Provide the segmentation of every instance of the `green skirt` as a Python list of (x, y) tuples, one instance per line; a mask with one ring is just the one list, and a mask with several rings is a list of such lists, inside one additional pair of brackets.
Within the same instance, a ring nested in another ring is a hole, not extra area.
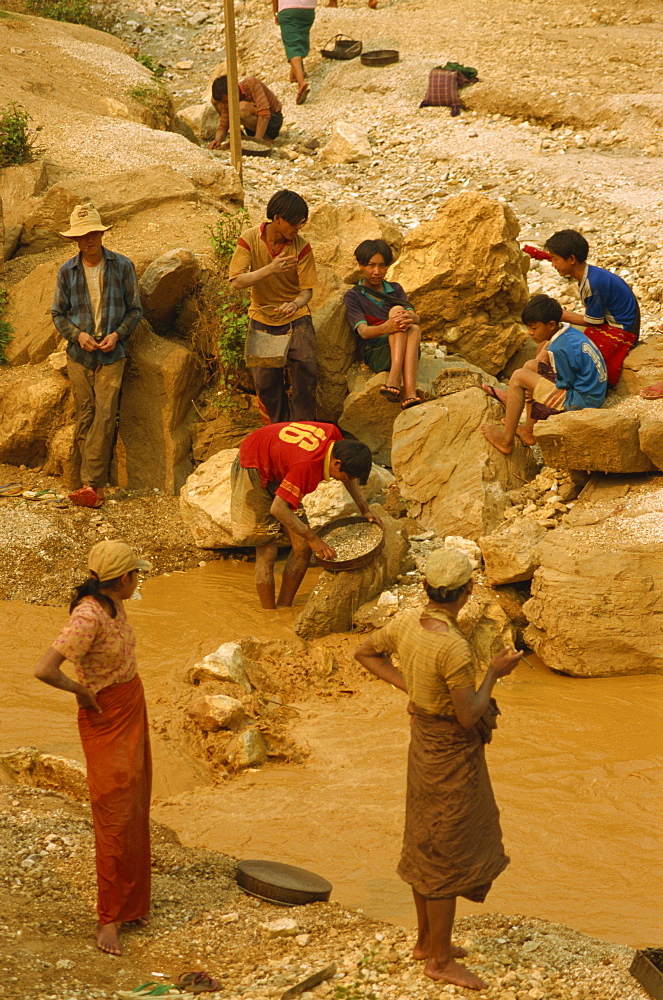
[(310, 30), (315, 18), (315, 8), (289, 8), (278, 12), (278, 21), (286, 54), (288, 61), (296, 57), (305, 58), (310, 52)]
[(385, 334), (368, 340), (360, 340), (360, 354), (364, 363), (373, 371), (377, 373), (390, 370), (391, 364), (391, 356), (389, 342), (389, 335)]

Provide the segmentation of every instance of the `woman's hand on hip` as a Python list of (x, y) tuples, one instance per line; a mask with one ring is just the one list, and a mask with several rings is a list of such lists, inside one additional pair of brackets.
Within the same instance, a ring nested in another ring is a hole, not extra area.
[(84, 709), (91, 709), (98, 713), (102, 714), (102, 710), (98, 703), (94, 694), (87, 687), (81, 687), (80, 691), (76, 693), (76, 699), (80, 707)]

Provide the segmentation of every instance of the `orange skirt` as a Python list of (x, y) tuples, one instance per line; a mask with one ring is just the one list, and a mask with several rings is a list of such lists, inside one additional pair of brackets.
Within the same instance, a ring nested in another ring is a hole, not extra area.
[(100, 924), (121, 923), (147, 916), (150, 910), (151, 870), (149, 815), (152, 774), (152, 764), (147, 715), (142, 682), (137, 675), (132, 681), (107, 688), (97, 693), (97, 700), (103, 712), (99, 714), (90, 709), (79, 709), (78, 725), (87, 764), (87, 776), (94, 825), (98, 895), (97, 908)]

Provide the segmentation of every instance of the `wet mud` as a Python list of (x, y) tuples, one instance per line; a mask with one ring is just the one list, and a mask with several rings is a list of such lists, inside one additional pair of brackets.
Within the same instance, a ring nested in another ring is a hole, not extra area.
[[(503, 716), (488, 755), (511, 865), (495, 885), (484, 908), (461, 902), (461, 914), (489, 910), (546, 917), (608, 940), (642, 947), (663, 940), (662, 863), (660, 851), (660, 789), (663, 778), (663, 678), (653, 676), (582, 680), (560, 677), (536, 663), (522, 666), (496, 690)], [(291, 735), (311, 752), (304, 764), (270, 765), (212, 786), (205, 768), (155, 727), (155, 818), (172, 826), (186, 844), (208, 847), (240, 857), (264, 857), (309, 867), (332, 880), (337, 901), (362, 908), (367, 915), (407, 926), (414, 924), (408, 888), (395, 875), (402, 831), (408, 730), (403, 695), (378, 682), (365, 682), (355, 695), (301, 701)], [(224, 562), (146, 582), (141, 602), (128, 602), (128, 614), (137, 633), (139, 661), (153, 721), (163, 718), (183, 670), (222, 642), (245, 636), (292, 639), (295, 610), (260, 612), (254, 597), (250, 565)], [(0, 750), (27, 745), (82, 760), (71, 697), (34, 682), (31, 669), (66, 617), (66, 609), (0, 602), (0, 664), (5, 679), (0, 707)], [(315, 583), (311, 573), (298, 600), (299, 604)]]

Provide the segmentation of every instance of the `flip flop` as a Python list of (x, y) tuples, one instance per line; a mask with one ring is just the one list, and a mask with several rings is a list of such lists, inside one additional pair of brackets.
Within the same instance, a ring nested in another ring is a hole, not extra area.
[(663, 383), (659, 383), (644, 389), (639, 393), (640, 398), (651, 400), (663, 399)]
[(90, 487), (85, 487), (69, 495), (69, 500), (77, 506), (92, 508), (100, 508), (105, 500), (96, 494), (95, 490)]
[(310, 88), (308, 84), (305, 84), (304, 88), (299, 92), (296, 98), (296, 105), (303, 105), (306, 101), (308, 97), (310, 92)]
[(46, 501), (58, 503), (65, 499), (50, 488), (38, 491), (30, 490), (22, 492), (21, 496), (32, 501)]
[(184, 987), (169, 983), (149, 981), (131, 991), (118, 991), (120, 996), (127, 998), (148, 997), (178, 997), (182, 1000), (194, 1000), (194, 994), (186, 991)]
[(214, 979), (207, 973), (202, 971), (183, 973), (178, 978), (178, 983), (187, 988), (195, 995), (205, 992), (215, 992), (221, 988), (218, 980)]
[(420, 405), (424, 402), (419, 397), (411, 397), (401, 402), (401, 408), (404, 410)]
[(482, 384), (481, 387), (485, 393), (493, 398), (502, 405), (506, 405), (504, 401), (500, 397), (497, 393), (494, 387), (486, 384)]
[(21, 496), (23, 492), (23, 487), (19, 484), (15, 483), (11, 483), (0, 487), (0, 497), (8, 497)]
[(385, 385), (379, 391), (380, 394), (387, 399), (394, 402), (399, 402), (401, 395), (401, 390), (398, 388)]

